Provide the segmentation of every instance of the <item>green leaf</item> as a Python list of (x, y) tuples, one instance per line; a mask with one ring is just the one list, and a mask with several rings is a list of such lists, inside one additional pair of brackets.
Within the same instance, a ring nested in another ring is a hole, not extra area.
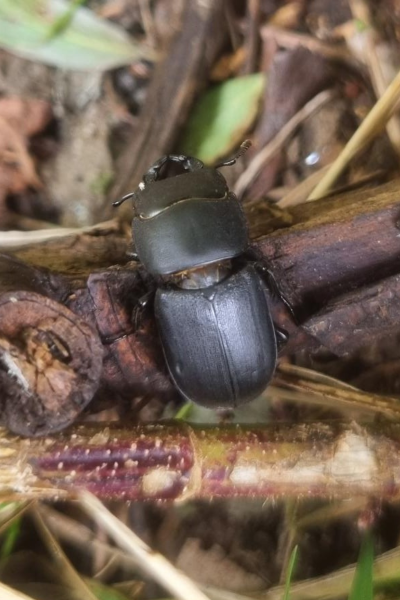
[(207, 164), (212, 164), (221, 158), (226, 156), (239, 146), (254, 123), (257, 115), (261, 96), (265, 87), (266, 77), (261, 72), (253, 75), (231, 79), (213, 87), (204, 93), (199, 100), (193, 110), (182, 138), (179, 150), (185, 154), (195, 156)]
[[(0, 46), (16, 54), (26, 58), (62, 68), (79, 70), (108, 69), (130, 63), (135, 59), (142, 57), (144, 53), (141, 46), (132, 42), (124, 30), (117, 26), (96, 16), (93, 12), (85, 8), (75, 7), (72, 13), (70, 3), (65, 0), (0, 0)], [(64, 21), (67, 15), (68, 24)], [(149, 57), (150, 51), (145, 55)]]
[(283, 600), (290, 600), (290, 590), (291, 582), (294, 570), (297, 562), (297, 558), (298, 546), (296, 545), (293, 549), (290, 558), (289, 562), (286, 576), (285, 591), (284, 595)]
[(187, 401), (176, 413), (174, 416), (174, 419), (181, 420), (187, 420), (187, 419), (191, 413), (193, 408), (193, 404), (191, 401)]
[(70, 4), (65, 12), (54, 22), (47, 35), (45, 40), (49, 40), (61, 34), (71, 23), (78, 8), (84, 4), (87, 0), (71, 0)]
[(373, 564), (374, 558), (372, 537), (368, 531), (365, 535), (360, 551), (359, 557), (349, 597), (349, 600), (373, 600)]

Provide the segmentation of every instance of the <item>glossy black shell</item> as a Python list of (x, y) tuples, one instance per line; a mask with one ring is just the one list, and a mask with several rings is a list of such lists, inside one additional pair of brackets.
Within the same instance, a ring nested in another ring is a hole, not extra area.
[(144, 267), (153, 275), (167, 275), (227, 259), (240, 255), (247, 249), (248, 243), (246, 223), (241, 206), (234, 194), (230, 193), (224, 177), (215, 169), (205, 167), (198, 170), (162, 180), (152, 182), (139, 191), (135, 192), (134, 201), (133, 237), (137, 254)]
[(219, 283), (205, 289), (189, 290), (173, 288), (158, 288), (155, 300), (155, 311), (165, 356), (171, 376), (181, 393), (189, 399), (201, 405), (211, 407), (232, 407), (249, 401), (261, 394), (272, 377), (277, 362), (277, 347), (274, 328), (268, 305), (265, 284), (252, 265), (248, 265)]

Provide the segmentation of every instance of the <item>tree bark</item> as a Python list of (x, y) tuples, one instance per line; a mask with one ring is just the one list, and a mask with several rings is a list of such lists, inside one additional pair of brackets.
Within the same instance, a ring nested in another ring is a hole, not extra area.
[[(255, 244), (263, 258), (268, 262), (284, 295), (293, 308), (299, 326), (294, 328), (288, 315), (281, 316), (281, 323), (292, 335), (286, 352), (323, 345), (337, 354), (345, 354), (381, 336), (400, 330), (400, 323), (396, 318), (400, 307), (397, 295), (397, 276), (400, 272), (400, 232), (398, 222), (400, 216), (399, 179), (377, 188), (354, 191), (296, 207), (291, 212), (293, 223), (290, 227), (280, 229), (256, 241)], [(312, 336), (306, 339), (305, 334)]]
[[(52, 271), (76, 278), (86, 277), (93, 271), (97, 269), (104, 269), (117, 264), (121, 265), (126, 264), (129, 260), (127, 253), (130, 236), (130, 225), (113, 220), (83, 229), (77, 233), (54, 237), (33, 243), (16, 244), (11, 247), (0, 242), (0, 250), (14, 256), (22, 261), (34, 266), (46, 268)], [(50, 231), (46, 230), (44, 232), (47, 236)]]

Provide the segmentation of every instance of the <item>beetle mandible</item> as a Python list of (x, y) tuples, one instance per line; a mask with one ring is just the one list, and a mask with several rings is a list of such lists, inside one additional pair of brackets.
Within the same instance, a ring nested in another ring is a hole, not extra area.
[[(251, 145), (245, 140), (235, 156), (213, 168), (207, 167), (199, 159), (184, 155), (166, 155), (150, 167), (136, 191), (115, 202), (116, 207), (129, 198), (133, 199), (134, 213), (132, 227), (136, 259), (159, 281), (154, 300), (154, 310), (163, 349), (169, 372), (176, 386), (183, 396), (198, 404), (209, 407), (233, 407), (248, 402), (262, 393), (272, 378), (277, 360), (278, 342), (286, 337), (285, 332), (274, 325), (268, 305), (267, 288), (272, 288), (260, 274), (256, 263), (250, 263), (246, 258), (249, 242), (246, 222), (241, 205), (236, 197), (229, 189), (225, 179), (217, 168), (233, 164)], [(183, 173), (162, 179), (162, 172), (170, 163), (177, 163)]]

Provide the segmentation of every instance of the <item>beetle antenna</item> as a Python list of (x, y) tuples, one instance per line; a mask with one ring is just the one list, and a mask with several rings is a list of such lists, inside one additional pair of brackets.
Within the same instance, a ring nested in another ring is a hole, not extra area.
[(120, 199), (114, 202), (113, 202), (112, 206), (117, 207), (121, 205), (124, 202), (135, 195), (135, 193), (133, 192), (128, 194), (127, 194)]
[(234, 165), (238, 158), (239, 158), (244, 155), (251, 146), (251, 141), (247, 139), (242, 142), (237, 153), (231, 158), (226, 160), (221, 163), (217, 164), (214, 168), (219, 168), (223, 166), (229, 166)]

